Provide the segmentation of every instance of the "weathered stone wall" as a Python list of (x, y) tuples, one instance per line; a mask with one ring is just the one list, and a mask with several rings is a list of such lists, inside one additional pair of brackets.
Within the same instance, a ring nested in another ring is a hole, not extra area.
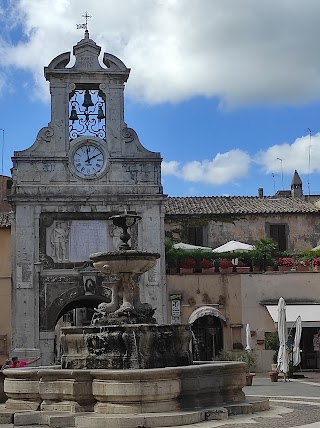
[(320, 241), (320, 216), (316, 213), (300, 213), (296, 214), (244, 215), (240, 217), (232, 216), (216, 217), (215, 219), (202, 217), (194, 218), (192, 216), (183, 218), (179, 221), (166, 217), (165, 222), (165, 227), (166, 235), (170, 236), (175, 240), (185, 242), (186, 236), (186, 228), (189, 226), (203, 226), (205, 234), (204, 239), (204, 245), (215, 248), (231, 240), (236, 240), (241, 242), (252, 243), (259, 239), (268, 235), (268, 224), (283, 224), (287, 225), (288, 231), (288, 251), (302, 251), (306, 249), (310, 249), (318, 245)]

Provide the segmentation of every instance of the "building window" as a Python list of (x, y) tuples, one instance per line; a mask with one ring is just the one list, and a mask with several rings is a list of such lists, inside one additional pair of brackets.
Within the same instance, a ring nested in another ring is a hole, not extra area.
[(268, 234), (278, 245), (278, 246), (277, 250), (281, 252), (286, 251), (287, 249), (287, 234), (288, 236), (287, 226), (284, 224), (269, 224), (269, 234)]
[(188, 236), (187, 234), (188, 243), (193, 245), (202, 246), (204, 245), (204, 238), (203, 227), (201, 226), (191, 226), (189, 227), (188, 228)]

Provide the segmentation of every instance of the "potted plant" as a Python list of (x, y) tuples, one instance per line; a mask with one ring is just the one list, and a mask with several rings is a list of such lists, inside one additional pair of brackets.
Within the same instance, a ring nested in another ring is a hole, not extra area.
[[(266, 269), (272, 259), (277, 247), (277, 243), (271, 238), (265, 237), (255, 241), (255, 249), (250, 252), (252, 256), (252, 261), (253, 267), (257, 266), (264, 271), (268, 269)], [(252, 270), (257, 271), (257, 268)]]
[(236, 266), (238, 274), (239, 273), (246, 273), (250, 271), (250, 266), (245, 265), (245, 263), (240, 260), (239, 259), (237, 266)]
[(166, 252), (166, 256), (165, 254), (167, 269), (168, 273), (172, 274), (177, 273), (178, 256), (178, 252), (175, 248), (171, 248)]
[(270, 375), (271, 382), (277, 382), (278, 380), (279, 374), (277, 370), (277, 361), (279, 345), (279, 340), (278, 333), (274, 332), (267, 335), (265, 341), (265, 346), (266, 350), (273, 350), (274, 352), (272, 359), (273, 360), (273, 364), (271, 364), (271, 370), (269, 373), (269, 377)]
[(256, 358), (255, 354), (251, 351), (244, 351), (238, 354), (237, 360), (242, 361), (246, 363), (246, 385), (251, 387), (253, 378), (255, 375), (254, 371), (256, 366)]
[(307, 260), (298, 260), (295, 262), (296, 270), (297, 271), (309, 271), (310, 269), (310, 262)]
[(281, 257), (277, 259), (277, 262), (279, 271), (289, 271), (293, 268), (294, 264), (294, 260), (290, 257)]
[(180, 261), (180, 273), (185, 274), (189, 274), (193, 273), (196, 263), (195, 259), (191, 258), (185, 258)]
[(312, 263), (313, 265), (314, 271), (319, 272), (320, 270), (320, 257), (318, 257), (314, 259)]
[(233, 265), (231, 261), (232, 260), (228, 260), (224, 259), (220, 261), (220, 266), (219, 264), (220, 272), (223, 273), (231, 273), (233, 270)]
[(261, 253), (258, 249), (255, 249), (251, 251), (250, 250), (251, 262), (253, 272), (259, 272), (262, 270), (263, 258), (263, 257)]
[(208, 273), (212, 273), (214, 272), (213, 261), (208, 259), (204, 259), (202, 260), (201, 260), (200, 264), (202, 272), (203, 273), (207, 274)]
[(256, 363), (256, 355), (251, 351), (229, 352), (225, 351), (221, 351), (218, 356), (217, 356), (213, 359), (220, 361), (240, 361), (246, 363), (245, 367), (246, 373), (246, 382), (247, 386), (252, 385), (252, 380), (255, 375), (256, 374), (252, 371), (255, 369)]

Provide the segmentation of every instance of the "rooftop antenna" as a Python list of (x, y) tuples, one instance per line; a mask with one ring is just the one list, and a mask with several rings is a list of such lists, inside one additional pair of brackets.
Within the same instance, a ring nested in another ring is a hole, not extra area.
[(310, 201), (310, 173), (311, 155), (311, 146), (312, 130), (309, 128), (307, 128), (309, 132), (309, 140), (308, 157), (308, 198)]
[(1, 129), (0, 127), (0, 131), (2, 131), (2, 141), (1, 158), (1, 174), (3, 177), (4, 171), (4, 129)]

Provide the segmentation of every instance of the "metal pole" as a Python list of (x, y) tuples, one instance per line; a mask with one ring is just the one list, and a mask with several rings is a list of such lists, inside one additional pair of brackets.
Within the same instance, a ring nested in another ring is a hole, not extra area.
[(309, 142), (308, 159), (308, 198), (310, 201), (310, 173), (311, 155), (311, 141), (312, 131), (309, 127), (308, 129), (309, 133)]
[(284, 190), (284, 186), (283, 175), (283, 159), (281, 158), (277, 158), (277, 160), (280, 160), (281, 164), (281, 169), (282, 185), (282, 190)]

